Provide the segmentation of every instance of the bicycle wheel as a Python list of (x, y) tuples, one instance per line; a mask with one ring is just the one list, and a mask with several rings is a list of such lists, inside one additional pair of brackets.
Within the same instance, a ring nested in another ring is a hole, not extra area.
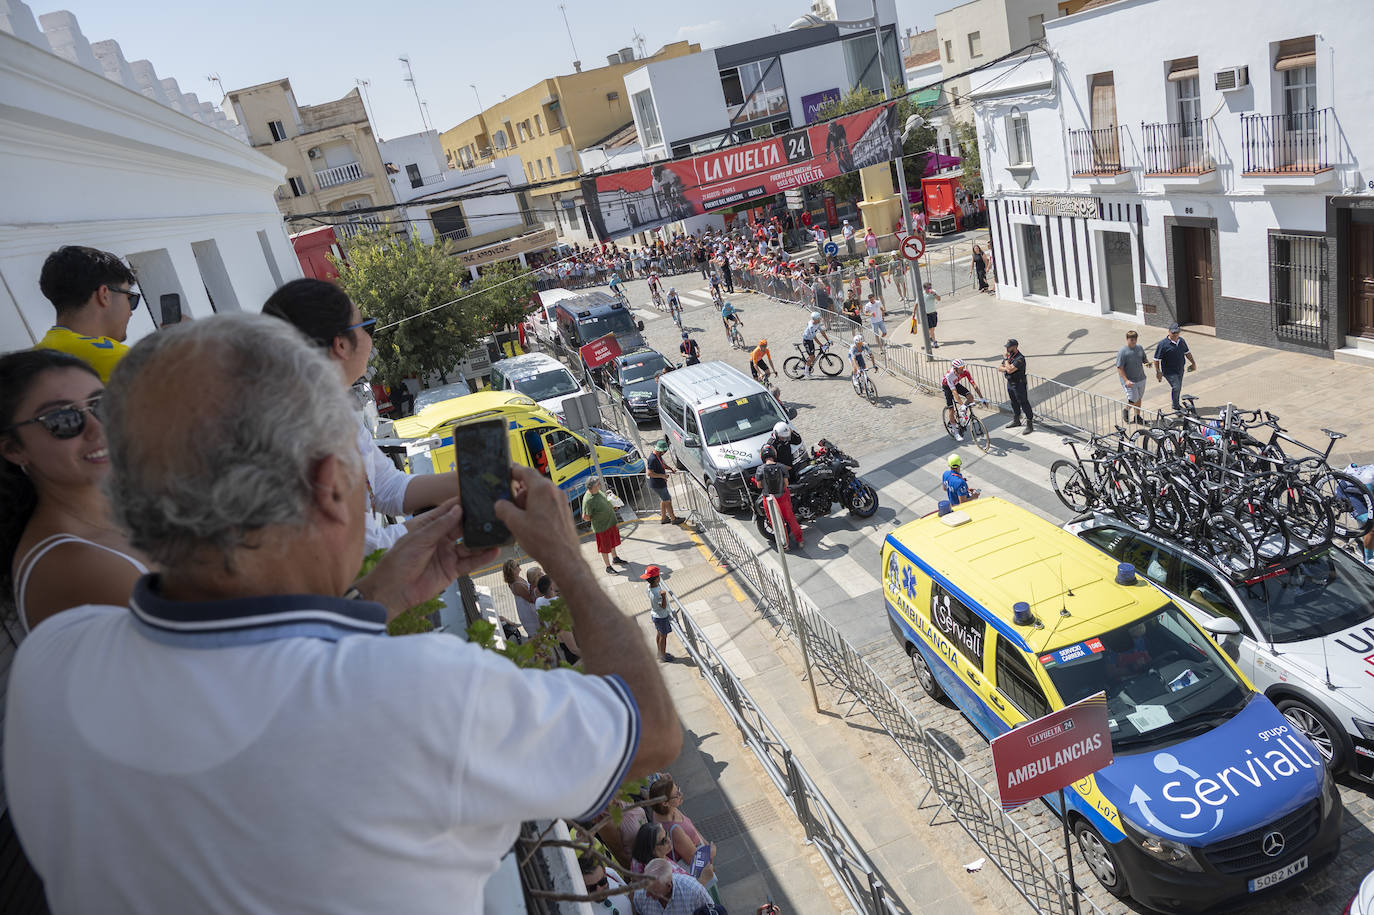
[(870, 377), (865, 374), (864, 379), (864, 393), (869, 401), (876, 404), (878, 396), (874, 383)]
[(946, 414), (942, 412), (942, 420), (945, 429), (950, 438), (959, 441), (962, 434), (962, 429), (957, 420), (950, 420)]
[(1095, 501), (1093, 492), (1085, 473), (1080, 466), (1068, 460), (1060, 459), (1051, 464), (1051, 482), (1056, 495), (1065, 506), (1077, 514), (1085, 514), (1092, 508)]
[(1252, 491), (1240, 493), (1234, 504), (1233, 515), (1245, 530), (1254, 544), (1257, 557), (1266, 562), (1279, 559), (1287, 554), (1291, 543), (1289, 530), (1282, 517), (1260, 493)]
[(973, 443), (981, 450), (985, 453), (990, 452), (990, 440), (986, 429), (981, 419), (975, 416), (970, 416), (970, 433)]
[(1204, 515), (1199, 526), (1199, 536), (1195, 545), (1198, 550), (1218, 564), (1234, 572), (1244, 572), (1253, 569), (1259, 564), (1254, 544), (1242, 525), (1221, 513), (1212, 512)]
[(1154, 475), (1147, 475), (1146, 481), (1155, 517), (1156, 527), (1167, 536), (1173, 538), (1180, 538), (1186, 529), (1188, 519), (1187, 510), (1171, 482)]
[(1141, 479), (1123, 462), (1119, 460), (1108, 464), (1106, 468), (1107, 474), (1106, 491), (1108, 504), (1113, 514), (1130, 526), (1138, 530), (1150, 530), (1154, 525), (1153, 503)]
[(799, 380), (803, 378), (806, 370), (806, 364), (804, 359), (798, 356), (793, 356), (785, 359), (783, 369), (784, 373), (789, 377), (795, 380)]
[(833, 353), (825, 352), (818, 358), (817, 363), (821, 371), (826, 375), (830, 377), (837, 377), (843, 371), (844, 363), (842, 359)]
[(1292, 540), (1299, 544), (1316, 545), (1330, 541), (1334, 533), (1334, 514), (1318, 490), (1311, 486), (1292, 479), (1280, 479), (1270, 490), (1266, 500), (1268, 508), (1283, 520)]
[(1362, 536), (1374, 527), (1374, 495), (1357, 479), (1343, 472), (1329, 470), (1316, 478), (1313, 485), (1321, 499), (1330, 509), (1333, 519), (1335, 537), (1344, 539)]

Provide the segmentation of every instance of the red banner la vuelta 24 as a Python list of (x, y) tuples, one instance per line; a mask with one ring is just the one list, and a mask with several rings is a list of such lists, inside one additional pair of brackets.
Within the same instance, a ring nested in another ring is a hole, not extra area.
[(1113, 757), (1105, 693), (1099, 693), (1043, 717), (1027, 722), (992, 740), (992, 749), (1002, 808), (1009, 809), (1022, 805), (1067, 786), (1111, 764)]
[(893, 159), (901, 149), (895, 103), (889, 103), (748, 144), (727, 146), (721, 150), (584, 179), (581, 186), (589, 215), (600, 238), (613, 238), (650, 229), (696, 215), (733, 207)]

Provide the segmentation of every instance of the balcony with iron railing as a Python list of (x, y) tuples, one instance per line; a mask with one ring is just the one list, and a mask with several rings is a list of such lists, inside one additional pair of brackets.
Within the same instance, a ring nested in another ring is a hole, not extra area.
[(1201, 187), (1211, 183), (1217, 178), (1217, 163), (1214, 154), (1215, 145), (1211, 120), (1196, 120), (1141, 125), (1144, 177), (1157, 179), (1166, 186)]
[(1314, 183), (1313, 179), (1327, 180), (1334, 175), (1332, 150), (1336, 125), (1333, 110), (1328, 108), (1276, 115), (1242, 115), (1243, 176), (1297, 180), (1299, 184)]
[(367, 178), (368, 174), (364, 172), (360, 164), (355, 162), (320, 170), (314, 172), (316, 183), (320, 190)]
[(1072, 173), (1074, 178), (1087, 178), (1090, 184), (1109, 185), (1119, 185), (1129, 181), (1130, 173), (1123, 156), (1123, 126), (1112, 126), (1098, 129), (1069, 129), (1068, 135)]

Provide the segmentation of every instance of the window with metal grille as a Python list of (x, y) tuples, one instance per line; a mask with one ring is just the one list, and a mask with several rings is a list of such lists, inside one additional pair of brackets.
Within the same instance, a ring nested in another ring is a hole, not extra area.
[(1325, 342), (1325, 314), (1322, 304), (1322, 291), (1326, 278), (1326, 241), (1324, 236), (1312, 234), (1293, 234), (1270, 231), (1269, 238), (1270, 291), (1273, 328), (1277, 336), (1301, 342), (1320, 343)]

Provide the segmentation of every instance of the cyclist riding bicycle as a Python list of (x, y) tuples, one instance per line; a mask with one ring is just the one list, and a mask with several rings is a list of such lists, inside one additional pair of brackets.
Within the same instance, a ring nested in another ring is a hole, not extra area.
[(742, 327), (742, 322), (737, 311), (731, 303), (727, 301), (722, 305), (721, 316), (728, 342), (731, 336), (731, 322), (738, 328)]
[(821, 324), (822, 318), (820, 312), (812, 312), (808, 323), (802, 333), (802, 342), (806, 355), (806, 378), (813, 378), (812, 372), (816, 358), (816, 348), (815, 339), (818, 335), (824, 338), (825, 343), (829, 344), (831, 340)]
[(670, 287), (667, 296), (667, 306), (670, 312), (681, 312), (681, 305), (679, 297), (675, 287)]
[(623, 297), (624, 293), (623, 288), (623, 283), (617, 272), (613, 272), (610, 277), (609, 288), (611, 294)]
[[(765, 370), (776, 374), (776, 368), (773, 363), (766, 339), (760, 339), (755, 349), (750, 352), (750, 372), (756, 381), (763, 382)], [(764, 362), (768, 363), (765, 368)]]
[(981, 490), (971, 490), (962, 472), (962, 461), (958, 454), (952, 454), (947, 459), (948, 469), (942, 474), (942, 483), (946, 493), (951, 507), (959, 505), (962, 501), (969, 501), (979, 497)]
[(851, 368), (851, 376), (855, 378), (860, 370), (866, 370), (865, 357), (868, 352), (863, 336), (857, 332), (853, 337), (848, 352)]
[[(962, 382), (966, 379), (980, 399), (984, 399), (981, 392), (962, 359), (954, 359), (950, 365), (950, 369), (942, 378), (941, 385), (946, 401), (945, 419), (947, 423), (955, 423), (955, 399), (957, 394), (961, 403), (968, 404), (973, 402), (972, 396)], [(956, 440), (963, 441), (962, 431), (956, 435)]]

